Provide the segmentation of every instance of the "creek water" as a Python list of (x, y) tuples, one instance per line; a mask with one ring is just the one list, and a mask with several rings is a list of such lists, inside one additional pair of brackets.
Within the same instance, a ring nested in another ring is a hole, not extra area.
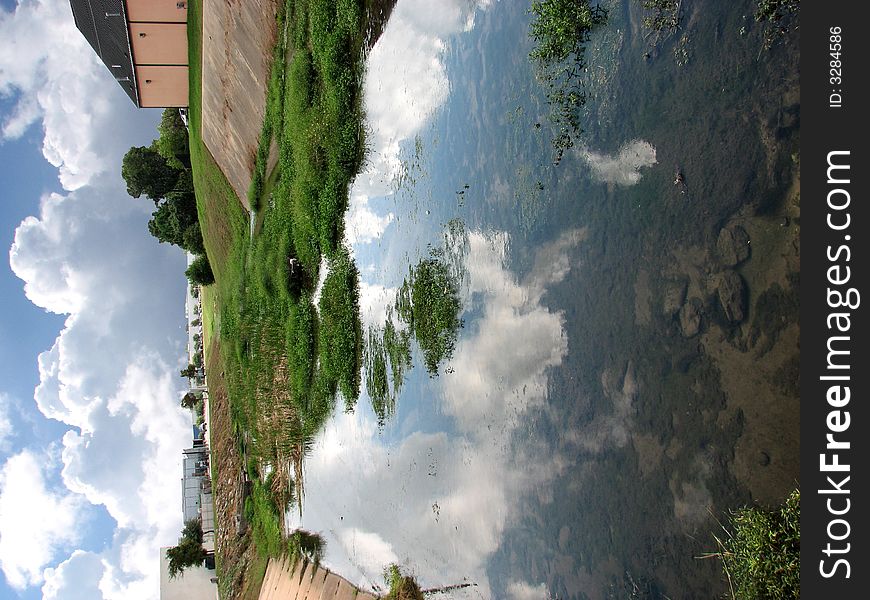
[[(352, 191), (346, 233), (361, 274), (361, 308), (364, 325), (381, 328), (409, 269), (434, 253), (450, 264), (461, 306), (454, 346), (431, 373), (416, 340), (411, 342), (412, 365), (394, 388), (395, 409), (379, 420), (365, 391), (350, 413), (339, 407), (319, 436), (305, 465), (304, 510), (288, 520), (326, 536), (325, 565), (365, 587), (384, 590), (383, 568), (393, 562), (417, 577), (424, 589), (470, 582), (477, 585), (448, 593), (464, 598), (711, 598), (726, 589), (719, 563), (696, 558), (717, 548), (713, 537), (729, 510), (746, 504), (779, 502), (798, 481), (797, 298), (799, 220), (797, 39), (789, 38), (763, 51), (761, 27), (752, 20), (753, 2), (683, 1), (681, 30), (654, 47), (638, 1), (609, 2), (609, 19), (588, 41), (583, 133), (555, 165), (550, 110), (531, 61), (528, 4), (520, 1), (484, 2), (399, 0), (367, 61), (365, 90), (369, 154)], [(740, 226), (752, 251), (733, 259), (720, 240), (721, 230)], [(743, 286), (730, 301), (722, 285), (725, 272), (736, 272)]]

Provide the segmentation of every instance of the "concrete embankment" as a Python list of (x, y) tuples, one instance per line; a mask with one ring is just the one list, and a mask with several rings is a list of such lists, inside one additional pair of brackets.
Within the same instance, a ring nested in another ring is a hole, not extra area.
[(300, 561), (293, 567), (285, 560), (271, 559), (268, 565), (265, 577), (260, 591), (259, 600), (375, 600), (376, 596), (360, 590), (341, 577), (311, 563)]

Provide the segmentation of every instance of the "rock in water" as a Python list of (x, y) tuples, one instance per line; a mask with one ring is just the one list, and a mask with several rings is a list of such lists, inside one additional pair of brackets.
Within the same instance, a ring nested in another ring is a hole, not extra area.
[(739, 323), (744, 319), (746, 310), (746, 286), (739, 274), (732, 270), (723, 272), (719, 277), (718, 290), (719, 299), (725, 313), (727, 319), (732, 323)]
[(722, 229), (718, 237), (717, 246), (717, 252), (721, 261), (727, 266), (735, 266), (748, 258), (750, 253), (750, 239), (748, 234), (742, 226), (738, 225), (731, 225)]
[(684, 281), (680, 282), (674, 282), (668, 285), (665, 291), (663, 306), (665, 316), (670, 317), (674, 316), (680, 309), (685, 299), (687, 288), (687, 283)]
[(701, 302), (696, 298), (692, 298), (680, 309), (679, 318), (681, 330), (684, 337), (690, 338), (698, 334), (700, 330), (701, 320)]

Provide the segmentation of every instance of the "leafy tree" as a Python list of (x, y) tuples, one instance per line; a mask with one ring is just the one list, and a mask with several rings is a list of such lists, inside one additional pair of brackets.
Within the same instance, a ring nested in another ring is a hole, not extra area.
[(127, 193), (137, 199), (143, 194), (156, 202), (163, 198), (174, 189), (183, 171), (169, 164), (166, 159), (152, 147), (131, 147), (123, 158), (121, 174), (127, 185)]
[(191, 263), (185, 273), (191, 284), (204, 286), (212, 284), (215, 280), (214, 275), (209, 262), (205, 255), (199, 255)]
[(182, 235), (182, 242), (181, 247), (191, 253), (201, 255), (205, 255), (206, 251), (204, 244), (204, 240), (202, 235), (200, 226), (198, 220), (186, 227)]
[(205, 254), (204, 244), (199, 224), (195, 197), (193, 193), (179, 192), (170, 192), (162, 203), (158, 203), (158, 209), (152, 213), (152, 217), (148, 224), (149, 232), (161, 242), (169, 243), (180, 247), (194, 254)]
[(186, 169), (189, 165), (189, 146), (188, 131), (183, 122), (177, 108), (166, 108), (163, 113), (158, 128), (160, 136), (154, 143), (155, 148), (167, 161), (171, 165), (178, 169)]
[(183, 397), (181, 401), (181, 406), (188, 409), (192, 409), (196, 406), (200, 399), (198, 395), (192, 392), (187, 392)]
[(178, 546), (167, 549), (166, 554), (169, 561), (168, 573), (171, 580), (181, 574), (188, 568), (201, 565), (209, 555), (202, 546), (203, 534), (200, 522), (195, 519), (186, 522)]
[(195, 542), (201, 544), (203, 540), (203, 532), (201, 522), (197, 519), (191, 519), (185, 522), (182, 532), (182, 539), (187, 539)]
[(186, 368), (180, 371), (180, 376), (183, 378), (192, 378), (196, 376), (197, 367), (193, 364), (189, 364)]

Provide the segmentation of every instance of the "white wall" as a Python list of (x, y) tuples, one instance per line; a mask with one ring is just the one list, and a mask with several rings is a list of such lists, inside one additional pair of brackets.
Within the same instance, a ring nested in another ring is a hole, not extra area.
[(168, 560), (166, 556), (167, 547), (160, 548), (160, 600), (213, 600), (216, 596), (216, 585), (211, 583), (211, 578), (215, 576), (215, 571), (200, 567), (186, 569), (182, 575), (170, 580), (168, 574)]

